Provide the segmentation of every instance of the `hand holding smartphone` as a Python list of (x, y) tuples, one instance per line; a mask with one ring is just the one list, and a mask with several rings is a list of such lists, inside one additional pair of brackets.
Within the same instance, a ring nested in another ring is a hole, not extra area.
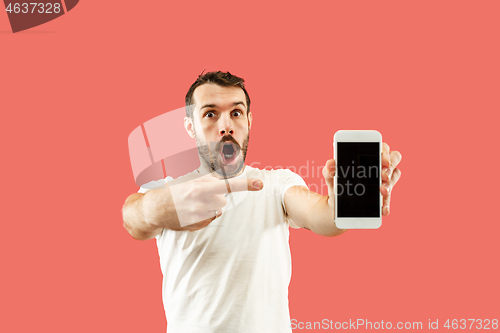
[(380, 192), (381, 181), (381, 169), (382, 135), (376, 130), (340, 130), (334, 134), (334, 156), (336, 163), (336, 171), (334, 180), (335, 198), (335, 222), (337, 227), (341, 229), (375, 229), (380, 227), (382, 222), (382, 196)]

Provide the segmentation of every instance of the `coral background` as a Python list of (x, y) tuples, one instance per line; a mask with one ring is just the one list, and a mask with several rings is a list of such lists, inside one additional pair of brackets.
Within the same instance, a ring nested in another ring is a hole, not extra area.
[[(340, 322), (359, 319), (398, 322), (439, 320), (440, 330), (446, 319), (499, 319), (500, 272), (498, 268), (499, 240), (498, 114), (500, 110), (500, 26), (498, 1), (393, 1), (243, 2), (225, 1), (209, 2), (84, 0), (67, 15), (30, 30), (12, 35), (5, 11), (0, 13), (0, 91), (2, 163), (0, 313), (1, 332), (165, 332), (166, 324), (161, 297), (161, 275), (155, 241), (138, 242), (132, 239), (122, 227), (121, 207), (127, 196), (136, 191), (128, 154), (127, 137), (132, 130), (149, 119), (183, 106), (184, 94), (202, 70), (227, 70), (246, 79), (254, 116), (247, 163), (278, 167), (309, 165), (311, 171), (332, 157), (333, 134), (340, 129), (375, 129), (381, 132), (386, 143), (403, 154), (401, 179), (393, 193), (391, 212), (379, 230), (352, 230), (337, 238), (324, 238), (304, 230), (290, 230), (293, 270), (289, 296), (291, 317), (301, 322), (331, 320)], [(322, 177), (312, 172), (305, 179), (308, 184), (320, 186)]]

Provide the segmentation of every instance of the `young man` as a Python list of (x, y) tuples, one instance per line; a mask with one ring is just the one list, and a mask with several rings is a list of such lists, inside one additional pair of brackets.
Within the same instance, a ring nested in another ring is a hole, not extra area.
[[(334, 221), (333, 177), (335, 172), (335, 160), (328, 160), (322, 172), (328, 187), (328, 196), (323, 196), (308, 190), (303, 179), (289, 170), (261, 170), (244, 165), (252, 121), (249, 96), (244, 86), (244, 80), (229, 73), (211, 72), (200, 76), (186, 94), (186, 114), (184, 125), (187, 132), (197, 143), (201, 165), (198, 169), (175, 180), (169, 178), (148, 184), (127, 199), (123, 208), (124, 226), (131, 236), (142, 241), (156, 237), (163, 277), (163, 300), (170, 333), (253, 332), (291, 332), (288, 304), (288, 287), (291, 276), (291, 261), (288, 240), (289, 234), (288, 227), (301, 227), (327, 237), (339, 235), (346, 231), (336, 228)], [(383, 171), (383, 185), (380, 190), (384, 198), (383, 215), (389, 214), (390, 191), (400, 177), (400, 172), (396, 167), (402, 155), (391, 151), (385, 143), (382, 159)]]

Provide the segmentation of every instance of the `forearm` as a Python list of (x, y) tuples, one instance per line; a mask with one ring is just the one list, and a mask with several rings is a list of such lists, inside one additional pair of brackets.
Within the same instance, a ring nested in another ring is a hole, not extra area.
[(153, 238), (164, 228), (170, 228), (171, 224), (177, 220), (177, 216), (168, 187), (165, 189), (151, 190), (144, 194), (140, 193), (135, 193), (128, 197), (123, 207), (123, 213), (124, 227), (134, 239), (145, 240)]
[(307, 215), (307, 227), (312, 231), (317, 234), (324, 236), (330, 237), (337, 236), (348, 230), (342, 229), (337, 228), (334, 222), (334, 210), (328, 205), (328, 196), (322, 196), (312, 207)]
[(320, 235), (331, 237), (339, 235), (347, 230), (337, 228), (334, 222), (334, 217), (333, 202), (329, 205), (328, 201), (329, 197), (318, 194), (309, 190), (304, 186), (292, 186), (285, 194), (285, 206), (289, 216), (295, 224), (301, 227), (312, 231)]

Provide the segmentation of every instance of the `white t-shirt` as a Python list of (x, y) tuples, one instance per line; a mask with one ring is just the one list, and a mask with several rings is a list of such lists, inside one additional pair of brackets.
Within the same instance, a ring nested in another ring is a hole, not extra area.
[[(295, 185), (306, 186), (304, 180), (298, 175), (289, 170), (262, 170), (246, 166), (244, 172), (236, 178), (255, 178), (263, 180), (264, 186), (261, 191), (249, 192), (235, 192), (227, 195), (228, 205), (223, 209), (224, 213), (205, 228), (193, 232), (164, 230), (156, 237), (163, 277), (163, 300), (167, 321), (167, 333), (253, 333), (258, 332), (291, 333), (288, 299), (288, 287), (291, 277), (291, 259), (289, 245), (289, 224), (284, 207), (283, 196), (287, 189)], [(139, 192), (143, 192), (165, 184), (163, 180), (144, 185)]]

